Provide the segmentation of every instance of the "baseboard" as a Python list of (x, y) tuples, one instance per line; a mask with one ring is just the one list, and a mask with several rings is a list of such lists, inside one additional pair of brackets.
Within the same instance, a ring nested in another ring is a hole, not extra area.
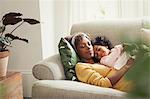
[(10, 71), (14, 71), (21, 72), (23, 74), (28, 75), (32, 75), (32, 71), (30, 70), (7, 70)]
[(31, 99), (31, 97), (25, 97), (22, 99)]

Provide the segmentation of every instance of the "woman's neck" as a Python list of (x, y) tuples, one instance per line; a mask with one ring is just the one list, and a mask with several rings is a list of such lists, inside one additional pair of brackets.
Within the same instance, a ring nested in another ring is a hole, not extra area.
[(94, 60), (92, 59), (81, 59), (82, 62), (89, 63), (93, 64), (94, 62)]

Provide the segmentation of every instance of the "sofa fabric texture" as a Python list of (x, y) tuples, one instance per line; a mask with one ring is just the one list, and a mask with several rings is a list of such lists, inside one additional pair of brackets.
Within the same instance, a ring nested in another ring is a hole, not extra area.
[(146, 22), (148, 21), (144, 21), (141, 19), (121, 19), (107, 20), (105, 19), (103, 20), (91, 22), (87, 22), (78, 24), (78, 23), (73, 25), (71, 29), (71, 34), (75, 34), (77, 32), (84, 32), (90, 35), (91, 38), (93, 39), (98, 36), (105, 36), (111, 41), (113, 45), (120, 44), (120, 43), (122, 39), (121, 37), (125, 35), (127, 35), (127, 37), (133, 40), (140, 38), (141, 38), (141, 28), (142, 28), (144, 23), (142, 22)]
[(34, 77), (40, 80), (53, 80), (60, 79), (58, 80), (62, 79), (66, 79), (64, 72), (64, 69), (60, 59), (60, 55), (59, 54), (55, 54), (57, 55), (54, 55), (44, 60), (39, 62), (32, 68), (32, 72)]
[[(39, 81), (38, 81), (33, 84), (32, 91), (32, 98), (35, 99), (123, 99), (126, 93), (113, 89), (109, 88), (105, 88), (96, 86), (74, 81), (67, 81), (63, 79), (66, 79), (64, 72), (64, 69), (60, 59), (60, 55), (56, 53), (56, 55), (50, 57), (38, 63), (34, 66), (32, 71), (35, 78), (39, 79)], [(90, 35), (91, 38), (94, 38), (98, 36), (105, 36), (114, 44), (112, 45), (120, 44), (122, 39), (120, 36), (125, 35), (129, 38), (133, 40), (140, 39), (144, 40), (145, 38), (145, 34), (140, 30), (143, 28), (150, 29), (150, 20), (144, 19), (123, 19), (109, 20), (103, 19), (105, 20), (101, 20), (90, 22), (86, 22), (75, 24), (72, 26), (71, 30), (71, 34), (75, 34), (77, 32), (85, 32)]]
[(64, 80), (41, 80), (34, 83), (32, 91), (34, 91), (32, 95), (33, 98), (31, 99), (124, 99), (124, 97), (126, 93), (113, 89), (109, 88), (99, 87), (83, 83), (74, 81)]

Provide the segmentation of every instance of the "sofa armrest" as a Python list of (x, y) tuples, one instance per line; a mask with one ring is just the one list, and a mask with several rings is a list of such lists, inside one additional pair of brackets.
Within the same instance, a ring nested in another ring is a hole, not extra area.
[(61, 79), (65, 79), (64, 71), (60, 58), (59, 54), (56, 54), (56, 55), (49, 57), (41, 61), (35, 65), (34, 66), (32, 69), (32, 74), (33, 72), (34, 77), (40, 80), (50, 80)]

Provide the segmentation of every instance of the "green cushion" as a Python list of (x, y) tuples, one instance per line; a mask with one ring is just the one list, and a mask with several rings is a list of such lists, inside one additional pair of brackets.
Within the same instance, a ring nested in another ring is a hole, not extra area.
[(78, 61), (78, 58), (76, 53), (71, 45), (66, 39), (62, 38), (61, 39), (58, 46), (59, 47), (59, 51), (62, 63), (63, 64), (66, 77), (66, 79), (73, 80), (77, 80), (77, 78), (75, 72), (75, 66)]

